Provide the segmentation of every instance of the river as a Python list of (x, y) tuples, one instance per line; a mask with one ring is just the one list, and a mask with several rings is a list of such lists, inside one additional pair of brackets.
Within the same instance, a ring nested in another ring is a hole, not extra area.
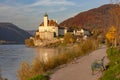
[(9, 80), (18, 80), (17, 76), (17, 72), (20, 66), (20, 63), (26, 61), (24, 62), (28, 62), (30, 65), (32, 62), (36, 57), (40, 59), (41, 60), (46, 60), (44, 61), (48, 60), (48, 58), (56, 55), (61, 52), (57, 49), (51, 48), (52, 49), (48, 48), (50, 49), (44, 48), (29, 48), (24, 45), (0, 45), (0, 66), (1, 74), (3, 78), (7, 78)]

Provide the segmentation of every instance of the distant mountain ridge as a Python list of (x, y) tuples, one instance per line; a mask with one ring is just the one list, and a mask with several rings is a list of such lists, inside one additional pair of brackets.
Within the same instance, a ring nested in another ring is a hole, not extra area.
[(100, 7), (89, 10), (78, 14), (73, 17), (70, 18), (60, 23), (59, 26), (66, 27), (69, 29), (77, 28), (77, 29), (81, 28), (85, 28), (90, 30), (97, 29), (98, 29), (104, 32), (105, 30), (106, 32), (106, 29), (112, 25), (114, 25), (118, 27), (120, 27), (120, 25), (116, 25), (116, 21), (118, 23), (120, 23), (120, 6), (116, 4), (107, 4), (105, 5), (104, 5)]
[(34, 33), (38, 30), (27, 30), (27, 32), (33, 36), (36, 34)]
[(5, 23), (1, 22), (0, 25), (0, 40), (2, 41), (6, 41), (6, 43), (12, 44), (10, 43), (15, 44), (16, 43), (23, 44), (25, 41), (25, 39), (29, 38), (31, 35), (26, 31), (22, 29), (21, 29), (15, 25), (11, 23), (9, 23), (3, 22)]

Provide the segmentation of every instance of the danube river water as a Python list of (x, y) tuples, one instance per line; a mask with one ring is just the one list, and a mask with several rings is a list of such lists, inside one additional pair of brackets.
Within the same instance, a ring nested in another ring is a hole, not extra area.
[(53, 49), (48, 48), (50, 49), (44, 48), (29, 48), (24, 45), (0, 45), (0, 68), (1, 72), (0, 74), (1, 74), (3, 78), (7, 78), (9, 80), (18, 80), (17, 76), (17, 72), (20, 66), (20, 63), (26, 61), (24, 62), (29, 62), (27, 63), (32, 64), (32, 62), (36, 57), (40, 59), (40, 60), (44, 60), (45, 61), (49, 59), (47, 58), (49, 58), (56, 55), (60, 53), (61, 52), (57, 49), (55, 49), (51, 48)]

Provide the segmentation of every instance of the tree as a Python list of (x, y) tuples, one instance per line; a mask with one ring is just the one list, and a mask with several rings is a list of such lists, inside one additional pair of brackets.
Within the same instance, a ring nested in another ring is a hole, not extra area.
[(66, 33), (64, 36), (64, 42), (65, 44), (72, 43), (75, 41), (75, 40), (72, 34), (70, 33)]
[(110, 10), (111, 20), (111, 25), (114, 25), (116, 29), (116, 43), (120, 45), (120, 40), (119, 42), (120, 38), (119, 35), (120, 37), (120, 23), (119, 25), (120, 21), (120, 15), (119, 10), (120, 12), (120, 7), (117, 3), (116, 6)]
[[(115, 41), (116, 43), (116, 29), (113, 25), (108, 31), (106, 35), (106, 37), (108, 41), (108, 43), (110, 43), (113, 47), (114, 43)], [(116, 45), (116, 44), (115, 43), (115, 45)]]
[(26, 39), (25, 42), (26, 46), (31, 47), (35, 46), (34, 45), (34, 40), (32, 39)]

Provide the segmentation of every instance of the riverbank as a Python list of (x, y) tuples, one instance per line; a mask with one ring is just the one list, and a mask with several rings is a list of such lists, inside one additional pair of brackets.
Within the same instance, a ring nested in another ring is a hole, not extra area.
[[(53, 72), (55, 73), (50, 76), (52, 78), (49, 80), (98, 80), (102, 74), (101, 72), (98, 72), (94, 75), (92, 75), (91, 70), (91, 65), (94, 60), (99, 59), (99, 60), (104, 56), (108, 56), (107, 55), (106, 52), (106, 47), (102, 47), (102, 48), (97, 50), (93, 52), (88, 55), (84, 56), (77, 60), (76, 60), (74, 64), (69, 64), (62, 68), (57, 70), (58, 71)], [(108, 61), (107, 57), (105, 59), (105, 65), (108, 64), (109, 60)]]
[(69, 47), (69, 48), (67, 51), (66, 48), (63, 48), (64, 50), (65, 51), (49, 59), (47, 59), (44, 61), (39, 61), (39, 59), (36, 59), (32, 64), (34, 65), (30, 65), (27, 63), (22, 63), (20, 69), (18, 71), (18, 75), (19, 79), (23, 80), (27, 80), (28, 79), (37, 77), (37, 75), (40, 75), (46, 73), (48, 71), (50, 71), (61, 65), (70, 63), (70, 62), (74, 60), (80, 56), (82, 56), (88, 54), (93, 51), (97, 49), (98, 47), (98, 42), (96, 40), (91, 39), (87, 40), (82, 43), (78, 44), (75, 46)]

